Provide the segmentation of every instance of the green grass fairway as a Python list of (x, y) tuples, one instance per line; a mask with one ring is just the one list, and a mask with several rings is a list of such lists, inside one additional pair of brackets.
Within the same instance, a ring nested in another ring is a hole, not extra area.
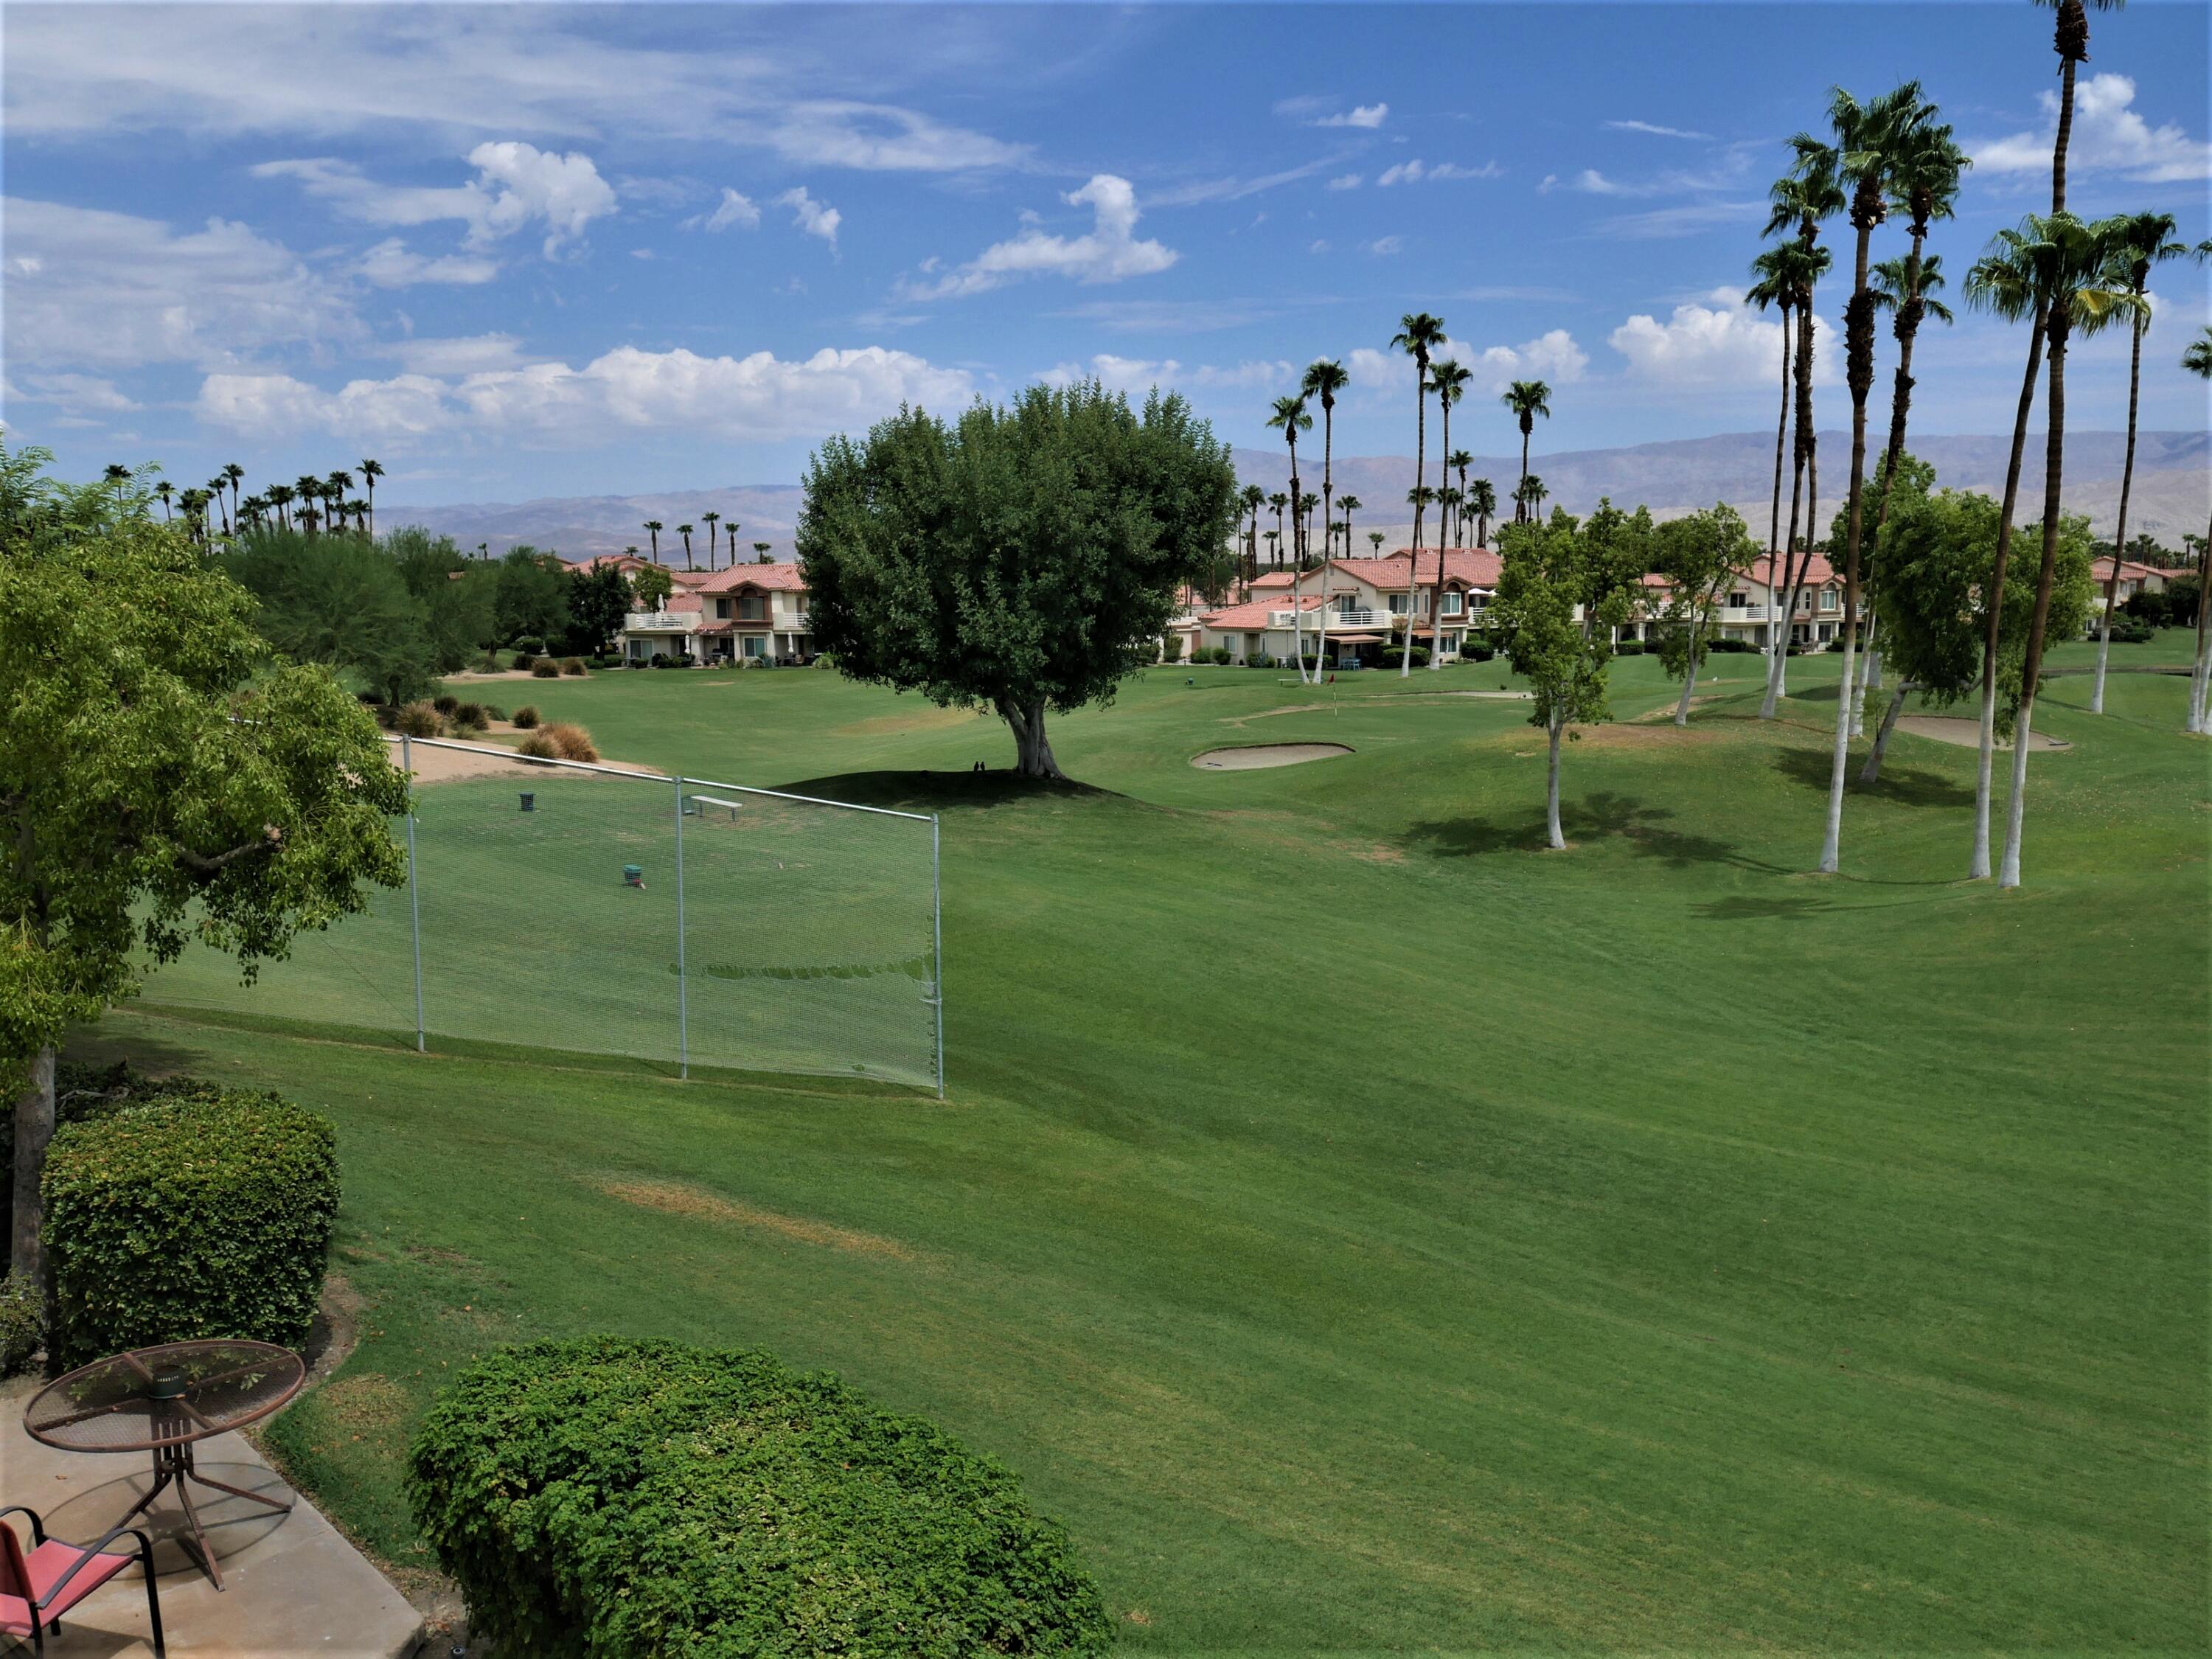
[[(612, 757), (944, 814), (948, 1101), (865, 1079), (672, 1078), (638, 1062), (434, 1052), (144, 1006), (118, 1012), (83, 1046), (276, 1087), (335, 1117), (347, 1182), (337, 1264), (365, 1298), (363, 1343), (339, 1377), (277, 1422), (271, 1439), (316, 1496), (393, 1560), (421, 1561), (397, 1482), (408, 1429), (452, 1369), (495, 1341), (596, 1329), (767, 1346), (938, 1420), (1016, 1468), (1096, 1564), (1130, 1650), (1223, 1654), (1517, 1650), (2203, 1651), (2212, 1632), (2208, 1540), (2208, 848), (2212, 747), (2179, 734), (2185, 677), (2123, 673), (2105, 719), (2087, 714), (2088, 647), (2064, 647), (2038, 725), (2073, 747), (2033, 757), (2024, 890), (1965, 884), (1973, 752), (1900, 734), (1884, 782), (1849, 798), (1842, 877), (1816, 877), (1835, 664), (1798, 660), (1784, 722), (1755, 720), (1760, 659), (1724, 656), (1688, 730), (1638, 719), (1673, 701), (1653, 659), (1617, 665), (1614, 725), (1568, 747), (1565, 854), (1540, 848), (1544, 744), (1501, 688), (1498, 665), (1306, 688), (1273, 672), (1166, 668), (1052, 733), (1077, 788), (1015, 787), (1002, 726), (810, 672), (614, 674), (531, 688), (548, 718), (581, 720)], [(665, 964), (548, 905), (532, 933), (484, 934), (480, 963), (537, 952), (545, 1042), (578, 999), (629, 996)], [(1355, 754), (1285, 769), (1201, 773), (1188, 759), (1221, 744), (1340, 741)], [(2179, 633), (2113, 653), (2122, 667), (2186, 662)]]

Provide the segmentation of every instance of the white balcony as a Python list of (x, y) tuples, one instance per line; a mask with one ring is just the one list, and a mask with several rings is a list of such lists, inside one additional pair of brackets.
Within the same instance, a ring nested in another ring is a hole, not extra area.
[(653, 611), (627, 613), (624, 621), (624, 631), (634, 633), (688, 633), (702, 618), (696, 614), (657, 611)]
[[(1347, 610), (1328, 608), (1304, 611), (1302, 627), (1308, 631), (1318, 633), (1325, 629), (1332, 633), (1359, 629), (1387, 629), (1404, 618), (1389, 611), (1369, 609)], [(1268, 627), (1285, 630), (1292, 626), (1292, 612), (1287, 609), (1269, 612)]]

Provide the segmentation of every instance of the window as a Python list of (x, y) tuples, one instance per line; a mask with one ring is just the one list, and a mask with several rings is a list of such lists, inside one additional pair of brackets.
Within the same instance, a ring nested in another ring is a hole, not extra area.
[(1455, 617), (1462, 614), (1464, 608), (1464, 595), (1457, 591), (1445, 592), (1443, 598), (1442, 614), (1446, 617)]
[(1388, 603), (1389, 612), (1394, 616), (1403, 617), (1407, 611), (1407, 596), (1403, 593), (1393, 593), (1389, 596)]
[(1833, 590), (1825, 589), (1821, 592), (1820, 601), (1820, 609), (1823, 611), (1834, 611), (1838, 607), (1838, 595)]
[(759, 621), (766, 620), (766, 602), (763, 596), (757, 594), (747, 594), (739, 599), (738, 617), (743, 620)]
[(726, 598), (716, 599), (716, 616), (718, 619), (728, 619), (730, 616), (730, 601)]
[(1747, 596), (1744, 592), (1738, 591), (1730, 592), (1727, 601), (1729, 608), (1737, 610), (1744, 609), (1747, 603)]
[(1462, 635), (1455, 632), (1448, 632), (1443, 636), (1442, 649), (1446, 655), (1457, 653), (1461, 647)]
[(1469, 608), (1471, 612), (1478, 614), (1486, 610), (1489, 601), (1489, 597), (1486, 593), (1476, 592), (1469, 595)]
[(766, 641), (763, 636), (756, 635), (744, 636), (742, 642), (743, 653), (745, 657), (752, 659), (761, 658), (766, 654)]

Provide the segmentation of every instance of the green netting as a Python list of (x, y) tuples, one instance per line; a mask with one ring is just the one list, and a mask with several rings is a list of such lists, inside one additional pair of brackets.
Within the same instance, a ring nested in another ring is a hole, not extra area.
[[(422, 1024), (430, 1047), (443, 1038), (714, 1066), (857, 1074), (927, 1085), (936, 1080), (934, 826), (927, 820), (792, 799), (717, 784), (546, 768), (532, 774), (432, 783), (416, 791), (414, 902), (419, 906)], [(407, 889), (374, 893), (369, 911), (305, 937), (248, 986), (228, 958), (198, 948), (149, 978), (146, 1000), (313, 1024), (412, 1034), (416, 1029), (414, 924)], [(683, 801), (681, 892), (678, 878), (678, 798)]]

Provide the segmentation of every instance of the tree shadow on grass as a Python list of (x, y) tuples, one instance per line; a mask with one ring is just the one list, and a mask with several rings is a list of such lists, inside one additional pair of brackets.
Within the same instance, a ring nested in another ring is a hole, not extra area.
[[(1777, 868), (1744, 855), (1735, 843), (1663, 827), (1674, 815), (1667, 809), (1645, 805), (1640, 799), (1601, 791), (1561, 805), (1561, 826), (1570, 843), (1583, 843), (1613, 836), (1626, 841), (1632, 853), (1680, 869), (1704, 863), (1722, 863), (1765, 871)], [(1545, 851), (1548, 839), (1540, 811), (1517, 822), (1501, 822), (1477, 817), (1414, 823), (1400, 839), (1404, 845), (1441, 857), (1477, 856), (1505, 850)]]
[(1755, 920), (1802, 920), (1843, 908), (1822, 896), (1800, 894), (1763, 897), (1739, 896), (1717, 900), (1693, 907), (1693, 913), (1705, 921), (1735, 921)]
[(776, 785), (781, 792), (856, 805), (921, 813), (960, 809), (975, 810), (1048, 799), (1120, 799), (1120, 793), (1069, 780), (1053, 781), (1025, 778), (1008, 768), (985, 771), (873, 770), (821, 776)]
[[(1974, 797), (1972, 788), (1938, 772), (1899, 766), (1893, 757), (1887, 757), (1878, 782), (1869, 787), (1857, 782), (1865, 752), (1860, 749), (1849, 757), (1846, 773), (1846, 796), (1918, 807), (1954, 807), (1972, 805)], [(1831, 784), (1832, 750), (1789, 746), (1778, 751), (1775, 764), (1791, 781), (1826, 794)]]

